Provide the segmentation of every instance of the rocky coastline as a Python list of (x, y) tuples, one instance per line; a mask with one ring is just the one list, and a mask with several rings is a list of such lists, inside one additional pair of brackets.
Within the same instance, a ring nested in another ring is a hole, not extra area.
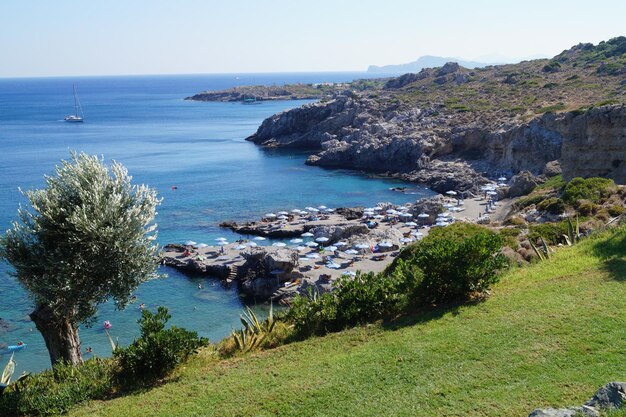
[(261, 85), (253, 86), (239, 86), (223, 90), (211, 91), (205, 91), (185, 98), (185, 100), (195, 101), (216, 102), (240, 102), (249, 104), (266, 101), (289, 100), (318, 100), (324, 98), (329, 98), (345, 89), (346, 84), (340, 83), (324, 83), (320, 84), (293, 84), (281, 86), (265, 86)]

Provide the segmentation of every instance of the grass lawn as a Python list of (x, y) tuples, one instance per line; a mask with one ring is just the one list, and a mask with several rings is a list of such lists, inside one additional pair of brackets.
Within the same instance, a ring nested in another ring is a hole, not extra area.
[(94, 402), (73, 411), (72, 416), (386, 416), (526, 416), (535, 407), (580, 405), (608, 381), (626, 380), (626, 231), (584, 240), (576, 247), (562, 249), (550, 260), (531, 267), (509, 271), (494, 288), (491, 298), (480, 304), (436, 311), (390, 324), (377, 324), (288, 345), (269, 351), (218, 361), (207, 351), (201, 353), (176, 374), (173, 381), (148, 391), (103, 402)]

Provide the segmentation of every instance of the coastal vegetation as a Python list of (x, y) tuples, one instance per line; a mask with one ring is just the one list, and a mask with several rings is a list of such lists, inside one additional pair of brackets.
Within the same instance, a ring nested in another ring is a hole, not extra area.
[(378, 321), (373, 324), (292, 343), (266, 351), (222, 358), (211, 349), (205, 349), (176, 371), (170, 381), (149, 391), (107, 401), (98, 401), (71, 412), (72, 416), (161, 415), (385, 415), (391, 414), (493, 416), (527, 415), (532, 409), (542, 406), (564, 406), (581, 403), (608, 381), (624, 378), (626, 361), (623, 328), (626, 300), (623, 296), (626, 244), (626, 228), (621, 227), (590, 236), (578, 245), (557, 250), (550, 259), (528, 267), (511, 269), (491, 288), (491, 296), (479, 302), (464, 304), (453, 303), (434, 306), (391, 320)]
[(159, 202), (155, 191), (145, 186), (134, 186), (125, 168), (120, 163), (113, 163), (110, 170), (99, 157), (73, 153), (70, 161), (64, 161), (56, 169), (56, 176), (45, 176), (46, 188), (23, 192), (30, 204), (30, 209), (19, 208), (19, 218), (0, 240), (0, 258), (14, 266), (16, 278), (33, 297), (37, 308), (29, 315), (46, 342), (52, 365), (62, 361), (78, 365), (82, 360), (78, 327), (80, 323), (92, 324), (97, 306), (111, 298), (118, 308), (123, 308), (128, 302), (134, 289), (141, 283), (154, 276), (157, 264), (156, 225), (152, 224)]

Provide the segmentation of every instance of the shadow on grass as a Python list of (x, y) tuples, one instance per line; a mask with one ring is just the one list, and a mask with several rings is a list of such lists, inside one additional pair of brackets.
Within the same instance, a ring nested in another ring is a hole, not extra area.
[(612, 279), (622, 282), (626, 281), (626, 230), (622, 227), (613, 231), (605, 238), (593, 243), (592, 248), (592, 253), (603, 260), (602, 270), (608, 273)]
[(385, 330), (393, 331), (439, 319), (448, 314), (455, 316), (460, 314), (460, 307), (477, 305), (483, 302), (486, 298), (481, 298), (463, 302), (452, 303), (443, 305), (424, 307), (413, 311), (393, 320), (383, 322), (381, 327)]

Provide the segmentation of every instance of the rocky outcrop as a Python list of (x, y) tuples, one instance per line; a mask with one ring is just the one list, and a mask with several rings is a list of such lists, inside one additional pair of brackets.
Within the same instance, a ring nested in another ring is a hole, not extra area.
[(512, 198), (521, 196), (526, 195), (533, 191), (538, 184), (538, 181), (533, 174), (528, 171), (524, 171), (519, 174), (514, 176), (511, 180), (511, 184), (508, 191), (508, 196)]
[(329, 241), (325, 244), (330, 245), (338, 241), (349, 238), (356, 235), (364, 235), (369, 233), (368, 227), (364, 224), (348, 224), (344, 225), (327, 225), (315, 227), (309, 231), (314, 234), (315, 238), (324, 237), (329, 238)]
[(536, 409), (531, 412), (528, 417), (575, 417), (579, 416), (592, 417), (600, 417), (602, 411), (618, 409), (626, 406), (626, 383), (622, 382), (611, 382), (599, 389), (592, 398), (580, 407), (573, 407), (554, 409), (555, 408)]
[(258, 300), (267, 300), (287, 281), (293, 278), (293, 271), (298, 265), (298, 253), (291, 250), (277, 248), (260, 247), (241, 253), (245, 260), (244, 264), (238, 268), (239, 288), (243, 296)]
[[(526, 123), (505, 117), (478, 118), (462, 113), (445, 113), (436, 103), (427, 108), (417, 108), (404, 105), (396, 100), (380, 100), (351, 92), (323, 103), (311, 104), (275, 115), (265, 120), (254, 135), (247, 139), (262, 146), (275, 147), (294, 147), (315, 151), (307, 160), (307, 164), (335, 168), (359, 169), (389, 174), (401, 175), (406, 179), (425, 184), (438, 191), (474, 189), (496, 172), (517, 173), (524, 170), (540, 175), (546, 168), (546, 164), (551, 163), (551, 170), (561, 168), (566, 179), (576, 176), (605, 176), (615, 179), (619, 183), (626, 183), (626, 106), (606, 106), (585, 112), (547, 113)], [(453, 77), (464, 71), (451, 63), (438, 70), (441, 77)], [(416, 79), (421, 73), (399, 77), (387, 88), (395, 88)], [(433, 69), (424, 71), (432, 76)]]

